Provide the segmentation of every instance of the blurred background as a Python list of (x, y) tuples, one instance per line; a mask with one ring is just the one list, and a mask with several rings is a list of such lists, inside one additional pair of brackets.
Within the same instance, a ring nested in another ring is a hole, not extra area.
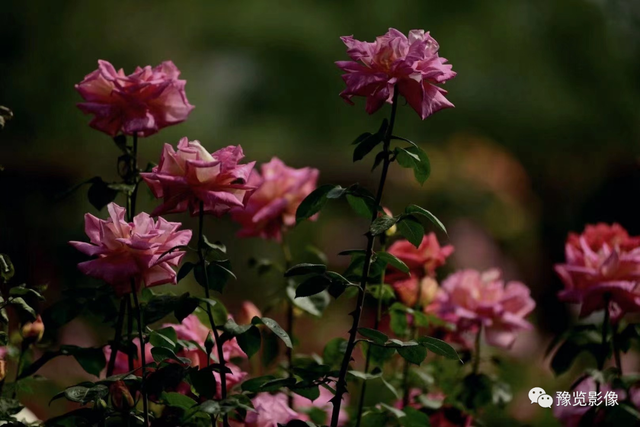
[[(352, 165), (350, 143), (359, 133), (376, 130), (389, 107), (369, 117), (360, 98), (350, 107), (337, 95), (344, 87), (334, 61), (348, 58), (339, 36), (352, 34), (369, 42), (392, 26), (404, 32), (416, 28), (429, 29), (459, 75), (445, 86), (455, 106), (422, 122), (408, 106), (400, 107), (396, 133), (420, 144), (432, 159), (432, 176), (422, 188), (413, 181), (410, 170), (392, 168), (384, 201), (389, 210), (400, 211), (409, 202), (424, 206), (440, 217), (451, 232), (439, 238), (457, 247), (447, 269), (501, 267), (507, 278), (526, 282), (539, 305), (532, 318), (538, 330), (521, 336), (514, 351), (502, 355), (530, 367), (511, 379), (516, 396), (507, 414), (533, 424), (548, 410), (530, 407), (525, 391), (536, 385), (564, 391), (576, 376), (552, 377), (543, 354), (546, 343), (572, 320), (571, 311), (554, 298), (561, 285), (551, 267), (563, 259), (563, 243), (568, 231), (581, 231), (587, 222), (619, 222), (633, 234), (640, 234), (637, 218), (640, 182), (640, 3), (622, 0), (374, 1), (316, 1), (156, 2), (122, 1), (117, 3), (62, 1), (3, 2), (0, 14), (0, 104), (10, 107), (16, 116), (0, 134), (0, 252), (11, 255), (20, 279), (32, 284), (49, 283), (48, 300), (55, 300), (60, 291), (87, 282), (74, 265), (84, 259), (65, 242), (83, 239), (83, 213), (106, 216), (88, 204), (85, 187), (62, 199), (59, 194), (92, 176), (117, 181), (116, 159), (121, 153), (109, 137), (88, 127), (89, 120), (74, 105), (81, 100), (73, 87), (104, 58), (128, 74), (136, 67), (172, 59), (182, 72), (189, 101), (196, 107), (187, 121), (140, 141), (141, 164), (158, 161), (163, 143), (175, 144), (183, 136), (199, 140), (211, 151), (230, 144), (241, 144), (248, 160), (267, 161), (274, 155), (294, 167), (312, 166), (321, 170), (320, 183), (376, 185), (377, 177), (370, 172), (372, 158)], [(224, 300), (232, 312), (248, 294), (262, 306), (280, 283), (260, 277), (246, 267), (249, 257), (281, 259), (280, 248), (274, 243), (233, 238), (238, 227), (227, 218), (207, 220), (207, 235), (227, 243), (239, 280), (228, 287)], [(298, 259), (309, 245), (324, 249), (331, 263), (340, 266), (339, 251), (363, 246), (365, 225), (342, 203), (332, 203), (315, 223), (304, 223), (291, 234)], [(301, 351), (320, 351), (327, 340), (346, 330), (346, 307), (353, 301), (339, 302), (330, 308), (328, 321), (305, 318), (300, 328), (319, 328), (316, 342), (301, 342)], [(60, 333), (66, 343), (103, 343), (105, 338), (75, 322)], [(62, 408), (45, 404), (60, 387), (71, 384), (67, 375), (43, 389), (41, 414), (59, 413)], [(151, 211), (156, 203), (144, 186), (138, 201), (140, 210)], [(194, 228), (195, 222), (181, 214), (170, 217)]]

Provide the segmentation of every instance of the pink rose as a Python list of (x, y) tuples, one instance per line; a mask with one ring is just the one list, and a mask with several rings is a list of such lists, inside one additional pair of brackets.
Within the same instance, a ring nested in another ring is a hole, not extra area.
[(135, 281), (136, 289), (142, 284), (147, 287), (156, 286), (169, 283), (176, 284), (176, 273), (173, 268), (178, 266), (185, 252), (177, 250), (170, 253), (165, 253), (174, 247), (188, 244), (193, 233), (189, 230), (178, 230), (181, 224), (158, 218), (157, 222), (146, 213), (139, 213), (130, 224), (125, 221), (125, 209), (112, 202), (107, 207), (110, 219), (102, 220), (90, 214), (85, 214), (85, 232), (90, 239), (90, 243), (75, 241), (69, 243), (88, 256), (97, 256), (96, 259), (80, 263), (78, 267), (84, 274), (103, 280), (113, 286), (118, 296), (131, 292), (131, 280)]
[(262, 317), (261, 311), (250, 301), (243, 301), (241, 308), (239, 312), (236, 316), (236, 322), (241, 325), (245, 325), (250, 324), (254, 317)]
[(278, 427), (279, 423), (285, 425), (292, 420), (297, 419), (306, 419), (306, 416), (301, 416), (289, 407), (286, 394), (282, 393), (273, 395), (268, 393), (260, 393), (253, 398), (252, 402), (256, 412), (248, 411), (244, 423), (230, 420), (231, 426), (236, 427), (244, 426), (247, 427)]
[(229, 146), (210, 154), (198, 141), (190, 141), (185, 137), (179, 141), (176, 152), (170, 144), (165, 144), (159, 164), (153, 168), (151, 173), (141, 173), (141, 176), (149, 186), (155, 197), (164, 199), (163, 203), (152, 212), (153, 216), (169, 213), (175, 213), (189, 210), (192, 216), (199, 214), (200, 202), (204, 203), (204, 212), (220, 216), (236, 207), (243, 208), (256, 187), (247, 183), (255, 162), (239, 164), (244, 155), (241, 146)]
[(232, 212), (232, 219), (242, 225), (242, 230), (237, 234), (241, 237), (249, 237), (258, 236), (265, 239), (274, 239), (280, 242), (282, 230), (295, 225), (295, 217), (296, 211), (302, 200), (315, 189), (319, 171), (310, 167), (295, 169), (287, 166), (275, 156), (270, 162), (263, 164), (261, 168), (262, 175), (255, 170), (249, 179), (249, 185), (256, 187), (256, 191), (251, 197), (245, 208), (235, 208)]
[[(448, 257), (453, 253), (454, 249), (452, 245), (440, 246), (436, 235), (432, 232), (424, 236), (422, 241), (418, 248), (405, 239), (394, 242), (387, 251), (401, 260), (409, 267), (411, 275), (420, 278), (427, 276), (435, 276), (436, 269), (444, 265)], [(386, 279), (390, 282), (407, 279), (409, 276), (391, 267), (387, 273)]]
[[(294, 394), (294, 408), (299, 411), (306, 413), (315, 408), (323, 410), (328, 415), (324, 423), (325, 424), (329, 424), (331, 418), (333, 406), (330, 400), (335, 396), (332, 392), (323, 387), (319, 387), (320, 395), (313, 403), (311, 400), (297, 394)], [(346, 395), (340, 411), (338, 422), (338, 427), (346, 426), (349, 421), (349, 417), (345, 407), (349, 406), (349, 399)], [(335, 384), (331, 385), (335, 387)]]
[(628, 233), (618, 225), (598, 224), (594, 226), (587, 226), (582, 235), (570, 234), (565, 245), (566, 264), (556, 264), (555, 269), (565, 285), (565, 289), (559, 292), (559, 298), (563, 301), (582, 304), (580, 316), (584, 317), (595, 311), (606, 308), (608, 304), (615, 322), (627, 312), (640, 312), (640, 291), (637, 286), (640, 275), (640, 237), (629, 237)]
[(530, 296), (530, 291), (525, 285), (519, 282), (509, 282), (505, 285), (504, 281), (500, 278), (501, 272), (494, 269), (483, 273), (473, 270), (463, 270), (451, 275), (443, 282), (439, 293), (430, 309), (446, 320), (456, 324), (458, 333), (475, 332), (479, 326), (483, 326), (488, 344), (499, 347), (509, 348), (515, 340), (517, 331), (532, 328), (531, 324), (524, 319), (535, 307), (535, 302)]
[(172, 61), (166, 61), (153, 68), (147, 66), (143, 68), (137, 67), (133, 74), (126, 76), (121, 68), (118, 72), (108, 61), (98, 60), (99, 68), (86, 76), (84, 81), (74, 86), (86, 102), (79, 103), (78, 107), (86, 114), (93, 114), (94, 117), (90, 123), (91, 127), (115, 137), (119, 132), (129, 135), (149, 136), (168, 126), (184, 122), (193, 108), (186, 99), (185, 89), (186, 81), (178, 79), (180, 72)]
[(412, 30), (407, 37), (396, 29), (390, 28), (386, 34), (379, 37), (372, 43), (358, 41), (351, 36), (346, 36), (341, 38), (347, 47), (347, 52), (353, 61), (339, 61), (335, 64), (346, 73), (341, 76), (348, 87), (340, 94), (350, 105), (352, 96), (363, 96), (367, 98), (366, 111), (371, 114), (380, 109), (385, 102), (392, 103), (395, 89), (399, 90), (400, 95), (404, 96), (408, 103), (423, 119), (442, 109), (454, 106), (445, 97), (447, 92), (434, 84), (444, 83), (456, 76), (447, 60), (438, 56), (439, 45), (425, 30)]

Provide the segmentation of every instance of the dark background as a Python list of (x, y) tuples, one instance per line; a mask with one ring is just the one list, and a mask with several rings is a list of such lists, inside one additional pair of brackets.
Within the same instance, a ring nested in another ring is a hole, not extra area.
[[(352, 108), (337, 96), (344, 87), (334, 61), (348, 58), (338, 36), (353, 34), (360, 40), (372, 40), (392, 26), (404, 32), (414, 28), (429, 29), (459, 75), (445, 86), (455, 107), (423, 121), (406, 105), (399, 110), (396, 132), (420, 144), (432, 158), (432, 176), (423, 187), (415, 184), (408, 170), (392, 169), (384, 203), (394, 212), (411, 202), (427, 207), (447, 224), (456, 252), (447, 269), (502, 267), (507, 278), (520, 280), (529, 285), (539, 306), (532, 317), (538, 328), (535, 342), (542, 343), (569, 323), (569, 311), (554, 298), (560, 284), (551, 267), (563, 258), (563, 242), (568, 231), (581, 231), (586, 222), (617, 221), (634, 233), (640, 233), (637, 219), (640, 176), (638, 161), (640, 146), (640, 10), (637, 2), (617, 0), (370, 1), (280, 2), (255, 1), (219, 2), (154, 2), (124, 1), (113, 3), (69, 1), (3, 2), (0, 11), (0, 104), (12, 108), (16, 117), (0, 134), (0, 235), (0, 251), (13, 257), (21, 281), (50, 284), (49, 299), (55, 299), (59, 290), (86, 281), (74, 268), (81, 259), (65, 242), (83, 238), (83, 213), (101, 215), (86, 200), (86, 187), (61, 200), (64, 190), (95, 175), (117, 181), (116, 158), (120, 153), (109, 137), (87, 127), (89, 120), (74, 105), (81, 100), (73, 87), (104, 58), (129, 74), (136, 65), (154, 65), (171, 58), (181, 70), (189, 100), (196, 107), (187, 122), (167, 129), (140, 142), (141, 162), (158, 161), (163, 142), (174, 144), (183, 136), (199, 140), (211, 151), (230, 144), (242, 144), (248, 160), (267, 161), (274, 155), (295, 167), (313, 166), (321, 170), (320, 183), (375, 185), (376, 177), (369, 173), (372, 159), (352, 165), (350, 142), (361, 132), (376, 129), (389, 108), (369, 117), (360, 98)], [(271, 242), (233, 239), (237, 226), (226, 219), (207, 219), (207, 234), (227, 243), (240, 277), (223, 298), (232, 310), (246, 296), (263, 303), (279, 283), (259, 278), (244, 267), (250, 256), (281, 258), (279, 247)], [(300, 254), (309, 243), (323, 249), (336, 264), (339, 250), (362, 246), (365, 224), (354, 218), (346, 205), (337, 202), (324, 211), (317, 224), (304, 224), (293, 232), (294, 252)], [(322, 328), (316, 344), (304, 343), (303, 348), (317, 351), (327, 339), (346, 329), (346, 307), (337, 306), (326, 323), (308, 320), (308, 327)], [(150, 212), (156, 203), (145, 188), (140, 195), (139, 208)], [(539, 349), (534, 363), (552, 380)], [(182, 214), (169, 218), (197, 225)]]

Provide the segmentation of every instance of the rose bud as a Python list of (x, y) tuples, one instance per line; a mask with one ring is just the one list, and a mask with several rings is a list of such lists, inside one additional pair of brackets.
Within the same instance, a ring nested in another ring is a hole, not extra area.
[(1, 361), (0, 359), (0, 383), (2, 380), (3, 382), (6, 377), (6, 362), (3, 358)]
[(241, 325), (250, 324), (254, 317), (262, 317), (262, 313), (252, 302), (248, 301), (244, 301), (239, 312), (236, 317), (237, 323)]
[(42, 338), (45, 330), (44, 324), (40, 315), (39, 314), (34, 322), (27, 322), (22, 326), (21, 335), (25, 341), (35, 342), (39, 342)]
[(125, 411), (135, 406), (134, 400), (126, 384), (122, 381), (116, 381), (110, 386), (109, 393), (110, 391), (112, 405), (119, 410)]

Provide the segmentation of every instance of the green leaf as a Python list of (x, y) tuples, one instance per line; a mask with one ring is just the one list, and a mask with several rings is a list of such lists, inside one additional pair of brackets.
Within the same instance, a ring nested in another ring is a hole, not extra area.
[(64, 392), (64, 396), (70, 401), (79, 403), (84, 404), (106, 397), (108, 394), (108, 387), (104, 385), (95, 385), (91, 387), (83, 386), (79, 385), (67, 388)]
[(456, 360), (461, 360), (457, 353), (455, 349), (450, 345), (444, 341), (436, 338), (426, 336), (418, 339), (419, 344), (423, 346), (433, 353), (443, 356), (449, 359)]
[(322, 292), (331, 284), (331, 280), (325, 276), (320, 275), (310, 277), (299, 285), (296, 290), (295, 298), (303, 297), (308, 297)]
[(106, 364), (105, 354), (101, 348), (84, 348), (78, 347), (73, 350), (73, 355), (75, 359), (86, 372), (97, 377), (99, 377)]
[(187, 276), (192, 270), (195, 266), (195, 264), (191, 262), (185, 262), (181, 267), (178, 272), (177, 275), (177, 282), (179, 282)]
[(395, 150), (397, 160), (399, 165), (404, 168), (412, 168), (414, 172), (414, 176), (421, 185), (428, 179), (431, 170), (429, 158), (423, 150), (416, 146), (405, 148), (401, 148), (397, 147)]
[(183, 364), (190, 365), (191, 361), (186, 358), (178, 357), (173, 350), (163, 347), (155, 347), (151, 349), (151, 352), (153, 359), (156, 363), (160, 363), (168, 359), (173, 360), (179, 363)]
[(25, 285), (21, 285), (16, 287), (11, 288), (9, 292), (10, 296), (30, 296), (40, 300), (44, 300), (44, 298), (40, 293), (33, 289), (29, 288), (28, 289)]
[(308, 195), (301, 203), (298, 207), (296, 213), (296, 223), (300, 223), (302, 221), (311, 217), (317, 213), (323, 208), (327, 201), (327, 194), (337, 186), (333, 185), (324, 185), (319, 187)]
[(343, 358), (346, 351), (347, 343), (346, 339), (339, 337), (331, 340), (327, 343), (323, 351), (323, 360), (324, 364), (328, 365), (333, 367), (340, 366)]
[(409, 205), (405, 210), (405, 214), (415, 214), (423, 216), (430, 220), (434, 224), (442, 231), (447, 234), (446, 228), (442, 222), (434, 215), (432, 213), (421, 207), (416, 205)]
[(397, 350), (401, 357), (402, 357), (409, 362), (419, 366), (423, 362), (427, 355), (427, 348), (420, 346), (405, 346), (397, 348)]
[(377, 133), (369, 136), (358, 143), (354, 150), (353, 155), (353, 162), (361, 160), (379, 144), (383, 141), (383, 135)]
[(373, 134), (369, 132), (365, 132), (361, 134), (350, 144), (355, 145), (356, 145), (360, 143), (369, 137), (373, 135)]
[(21, 297), (16, 297), (14, 298), (10, 298), (10, 305), (17, 309), (21, 317), (32, 321), (36, 319), (36, 314), (34, 309), (26, 303), (26, 301)]
[(375, 236), (382, 234), (398, 222), (399, 217), (391, 217), (386, 215), (382, 215), (374, 220), (371, 226), (370, 231), (374, 237)]
[(202, 264), (197, 264), (194, 268), (194, 275), (198, 283), (203, 287), (207, 286), (206, 278), (208, 280), (208, 285), (209, 289), (222, 293), (229, 278), (236, 278), (235, 274), (230, 270), (231, 266), (229, 261), (225, 261), (221, 262), (212, 262), (207, 267), (207, 276), (205, 277), (203, 271)]
[(327, 193), (327, 199), (337, 199), (343, 196), (347, 191), (347, 189), (342, 187), (339, 185), (337, 185)]
[(419, 247), (422, 242), (423, 237), (425, 232), (424, 228), (420, 222), (414, 218), (410, 217), (403, 217), (397, 224), (398, 228), (398, 232), (408, 240), (412, 244), (417, 248)]
[(115, 189), (110, 188), (110, 185), (97, 176), (96, 178), (92, 179), (92, 184), (88, 191), (88, 199), (91, 204), (98, 210), (100, 210), (110, 203), (113, 202), (119, 193), (119, 191)]
[(200, 398), (213, 399), (217, 390), (216, 379), (213, 373), (210, 369), (202, 369), (198, 370), (194, 369), (189, 372), (189, 378), (192, 385)]
[(15, 273), (15, 269), (10, 258), (5, 254), (0, 254), (0, 276), (3, 280), (3, 281), (7, 282), (13, 277)]
[(324, 311), (330, 302), (330, 298), (327, 292), (323, 292), (307, 297), (296, 297), (296, 289), (292, 287), (288, 287), (286, 291), (289, 299), (295, 306), (312, 315), (317, 317), (321, 317)]
[(245, 381), (241, 384), (241, 390), (243, 391), (255, 393), (259, 392), (262, 386), (262, 385), (277, 378), (272, 375), (268, 375), (249, 379)]
[(290, 268), (284, 273), (284, 277), (290, 277), (309, 274), (320, 274), (324, 273), (327, 269), (325, 265), (321, 264), (301, 263)]
[[(200, 302), (198, 298), (191, 297), (189, 293), (187, 292), (180, 297), (178, 301), (174, 310), (174, 314), (178, 321), (181, 322), (187, 317), (194, 312), (199, 305)], [(148, 322), (146, 323), (150, 323), (148, 317), (143, 318)]]
[(428, 415), (410, 406), (408, 406), (403, 409), (405, 416), (400, 418), (399, 417), (399, 422), (402, 427), (426, 427), (431, 425), (430, 420)]
[(376, 253), (376, 257), (384, 261), (388, 264), (401, 271), (405, 273), (409, 273), (410, 271), (409, 267), (401, 260), (392, 254), (387, 252), (382, 251)]
[(347, 194), (346, 198), (348, 203), (355, 212), (358, 215), (365, 218), (370, 219), (376, 211), (375, 210), (375, 201), (371, 201), (367, 199), (359, 197), (349, 194)]
[(264, 317), (260, 318), (255, 316), (252, 320), (252, 324), (256, 325), (260, 324), (264, 324), (266, 326), (283, 341), (288, 348), (293, 348), (293, 346), (290, 338), (284, 329), (274, 320), (270, 318)]
[(315, 386), (304, 387), (298, 388), (299, 387), (292, 388), (292, 392), (293, 391), (297, 394), (308, 399), (313, 402), (314, 401), (319, 398), (320, 394), (319, 386)]
[(367, 343), (367, 352), (370, 356), (370, 360), (374, 365), (382, 367), (396, 352), (395, 348), (376, 346), (378, 345), (372, 345)]
[(237, 340), (239, 347), (246, 353), (249, 359), (254, 355), (260, 350), (261, 342), (261, 334), (259, 329), (255, 326), (251, 326), (247, 331), (237, 336)]
[(382, 344), (386, 343), (388, 339), (387, 335), (377, 330), (369, 328), (359, 328), (358, 333), (366, 338), (371, 339), (374, 343), (378, 344)]
[(149, 341), (153, 347), (164, 347), (175, 351), (177, 340), (177, 335), (175, 330), (171, 327), (166, 327), (151, 333)]
[(186, 395), (176, 392), (163, 392), (160, 397), (161, 401), (168, 406), (173, 407), (181, 408), (187, 410), (198, 404), (195, 401)]
[(396, 335), (401, 336), (405, 335), (407, 333), (408, 329), (407, 315), (404, 312), (396, 310), (390, 310), (390, 325), (392, 330)]

